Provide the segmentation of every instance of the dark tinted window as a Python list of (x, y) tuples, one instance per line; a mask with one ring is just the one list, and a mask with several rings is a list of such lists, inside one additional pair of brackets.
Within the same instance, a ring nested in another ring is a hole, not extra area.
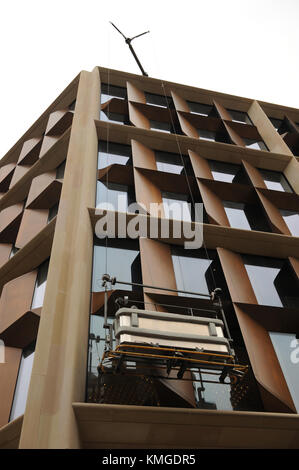
[(172, 128), (170, 123), (168, 122), (164, 122), (160, 121), (150, 120), (150, 125), (151, 129), (158, 130), (164, 132), (170, 133), (172, 132)]
[(201, 128), (197, 129), (200, 139), (211, 141), (216, 141), (216, 133), (212, 131), (204, 130), (206, 129), (199, 129)]
[(246, 146), (246, 147), (259, 150), (268, 150), (267, 146), (265, 144), (262, 140), (257, 141), (252, 139), (244, 138), (244, 137), (242, 138)]
[[(205, 250), (185, 250), (178, 247), (172, 247), (172, 258), (177, 287), (177, 288), (185, 291), (189, 291), (201, 294), (209, 294), (213, 289), (211, 285), (211, 273), (210, 269), (213, 259), (208, 259)], [(182, 296), (193, 296), (188, 294), (178, 293)]]
[(222, 181), (232, 183), (232, 182), (237, 183), (248, 183), (248, 179), (247, 179), (241, 166), (239, 165), (224, 162), (208, 160), (209, 165), (214, 179), (218, 181)]
[(56, 178), (59, 179), (63, 179), (64, 177), (66, 162), (66, 160), (65, 160), (57, 167), (56, 172)]
[(256, 297), (259, 304), (272, 306), (296, 308), (299, 306), (299, 287), (298, 280), (290, 266), (287, 260), (271, 258), (250, 256), (243, 256), (244, 263)]
[(162, 197), (164, 209), (165, 217), (167, 218), (186, 221), (189, 222), (192, 220), (192, 212), (191, 205), (189, 202), (189, 197), (186, 195), (168, 192), (162, 192)]
[[(278, 359), (283, 373), (296, 408), (299, 413), (299, 381), (297, 356), (294, 350), (299, 347), (299, 340), (297, 339), (295, 334), (275, 332), (269, 332), (269, 335), (276, 353)], [(291, 357), (293, 352), (294, 357), (295, 358)]]
[(219, 142), (227, 143), (231, 143), (231, 142), (228, 136), (223, 132), (218, 132), (210, 131), (205, 129), (197, 128), (197, 129), (200, 139), (205, 140)]
[(260, 172), (268, 189), (279, 191), (290, 192), (292, 192), (292, 190), (284, 175), (280, 172), (269, 170), (259, 169)]
[(99, 141), (98, 165), (98, 169), (104, 168), (112, 164), (119, 164), (123, 165), (132, 164), (131, 157), (131, 146), (110, 142)]
[(184, 161), (182, 161), (182, 157), (178, 154), (165, 152), (155, 151), (155, 153), (157, 168), (160, 171), (171, 173), (181, 174), (184, 167)]
[[(107, 250), (105, 244), (105, 240), (97, 240), (94, 249), (93, 280), (92, 290), (96, 292), (104, 290), (102, 286), (102, 278), (103, 274), (107, 273), (118, 280), (125, 282), (133, 282), (142, 283), (139, 248), (139, 243), (132, 240), (116, 240), (109, 239)], [(138, 289), (129, 285), (124, 285), (115, 283), (114, 289), (129, 290), (134, 290)]]
[(146, 92), (145, 91), (146, 103), (155, 106), (166, 107), (164, 108), (169, 107), (171, 100), (172, 102), (171, 98), (167, 97), (163, 95), (154, 94)]
[(187, 101), (188, 107), (189, 105), (190, 112), (204, 116), (208, 116), (212, 109), (212, 107), (213, 106), (200, 103), (189, 101)]
[(299, 213), (294, 211), (282, 210), (280, 210), (282, 216), (290, 231), (293, 236), (295, 236), (299, 237)]
[(234, 110), (229, 109), (228, 111), (231, 116), (232, 120), (232, 121), (252, 125), (252, 122), (247, 113), (245, 112)]
[(56, 218), (56, 216), (58, 212), (59, 202), (58, 202), (52, 206), (49, 210), (48, 222), (50, 222), (55, 216)]
[(225, 210), (227, 216), (231, 227), (250, 230), (267, 231), (271, 231), (270, 227), (264, 214), (262, 210), (259, 205), (254, 204), (240, 203), (233, 201), (223, 201), (224, 206)]
[(115, 85), (102, 84), (101, 87), (101, 103), (104, 103), (112, 98), (125, 99), (126, 99), (127, 94), (126, 92), (126, 88), (122, 87), (114, 86)]
[(25, 413), (26, 405), (30, 382), (33, 364), (35, 349), (35, 344), (23, 349), (18, 374), (18, 376), (15, 389), (13, 402), (10, 415), (10, 422)]
[(282, 119), (270, 118), (269, 118), (276, 130), (278, 130), (280, 127), (283, 121)]
[(249, 230), (251, 229), (250, 225), (245, 212), (245, 204), (241, 203), (234, 202), (228, 201), (223, 201), (225, 211), (231, 227), (239, 228)]
[(128, 205), (135, 201), (133, 188), (129, 187), (130, 186), (120, 184), (107, 182), (97, 181), (97, 188), (96, 207), (98, 208), (118, 211), (122, 212), (126, 212), (128, 208)]
[(37, 308), (42, 307), (44, 299), (46, 287), (47, 279), (49, 264), (49, 260), (47, 260), (39, 266), (38, 271), (37, 280), (35, 286), (31, 308)]
[(124, 124), (129, 125), (129, 123), (128, 119), (126, 115), (120, 113), (110, 112), (108, 106), (106, 109), (100, 112), (100, 119), (104, 121), (107, 121), (112, 122), (118, 124)]

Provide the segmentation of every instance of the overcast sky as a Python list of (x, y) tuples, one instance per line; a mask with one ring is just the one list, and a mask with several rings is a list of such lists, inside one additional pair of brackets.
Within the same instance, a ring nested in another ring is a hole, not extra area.
[(299, 25), (299, 0), (110, 0), (10, 0), (0, 5), (1, 83), (0, 91), (1, 117), (0, 159), (4, 155), (76, 75), (82, 70), (91, 70), (97, 65), (135, 73), (139, 70), (123, 39), (109, 24), (110, 19), (127, 35), (131, 37), (149, 29), (151, 33), (135, 40), (133, 45), (146, 71), (152, 77), (299, 108), (299, 67), (298, 63)]

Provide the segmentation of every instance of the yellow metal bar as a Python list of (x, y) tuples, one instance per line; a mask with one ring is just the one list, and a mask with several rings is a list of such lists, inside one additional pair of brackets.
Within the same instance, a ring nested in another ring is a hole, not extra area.
[(116, 347), (115, 351), (118, 352), (121, 348), (126, 347), (143, 349), (147, 349), (165, 351), (173, 351), (189, 353), (201, 355), (214, 356), (224, 358), (228, 358), (233, 359), (233, 355), (212, 353), (198, 351), (194, 351), (182, 349), (172, 348), (165, 348), (149, 346), (123, 344), (122, 344)]
[[(108, 353), (108, 357), (116, 358), (117, 356), (115, 355), (128, 354), (134, 357), (154, 358), (161, 359), (174, 359), (174, 357), (172, 356), (160, 355), (136, 353), (132, 352), (112, 351)], [(210, 361), (205, 361), (196, 359), (184, 358), (179, 358), (179, 360), (188, 361), (190, 361), (203, 364), (210, 365), (224, 366), (237, 369), (244, 369), (248, 369), (248, 365), (242, 365), (229, 363), (225, 363)]]

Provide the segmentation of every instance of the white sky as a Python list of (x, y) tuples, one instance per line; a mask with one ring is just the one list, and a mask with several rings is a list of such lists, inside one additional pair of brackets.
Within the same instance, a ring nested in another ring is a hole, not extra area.
[(90, 71), (97, 65), (139, 74), (139, 69), (122, 37), (109, 24), (110, 19), (127, 35), (131, 37), (149, 29), (150, 33), (132, 43), (145, 69), (152, 77), (299, 108), (299, 67), (298, 63), (299, 25), (299, 0), (152, 0), (147, 2), (140, 0), (9, 0), (0, 3), (1, 85), (0, 89), (1, 119), (0, 159), (4, 155), (77, 74), (84, 69)]

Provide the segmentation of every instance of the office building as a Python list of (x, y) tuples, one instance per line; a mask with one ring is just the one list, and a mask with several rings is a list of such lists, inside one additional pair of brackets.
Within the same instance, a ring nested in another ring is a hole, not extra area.
[[(0, 161), (0, 338), (5, 357), (0, 366), (0, 448), (299, 448), (299, 281), (299, 110), (291, 108), (113, 70), (97, 67), (91, 72), (82, 71)], [(186, 249), (186, 234), (162, 236), (162, 221), (178, 226), (203, 229), (202, 246)], [(139, 210), (139, 220), (148, 227), (156, 220), (159, 230), (152, 236), (131, 237), (122, 231), (132, 226)], [(116, 237), (102, 237), (104, 212), (96, 210), (110, 203), (110, 219), (116, 221)], [(195, 205), (202, 207), (202, 221), (196, 218)], [(170, 210), (174, 202), (181, 217)]]

